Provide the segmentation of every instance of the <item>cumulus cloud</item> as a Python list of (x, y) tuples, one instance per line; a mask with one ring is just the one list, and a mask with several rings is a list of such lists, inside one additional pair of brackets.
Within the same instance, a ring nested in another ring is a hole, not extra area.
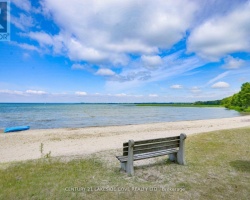
[(146, 68), (156, 68), (163, 64), (161, 57), (159, 56), (147, 56), (143, 55), (141, 58), (141, 59), (143, 63)]
[(245, 61), (241, 59), (237, 58), (233, 58), (232, 56), (228, 56), (224, 61), (225, 63), (222, 67), (226, 69), (238, 69), (242, 67), (245, 63)]
[[(84, 62), (100, 66), (115, 66), (121, 67), (121, 73), (115, 74), (111, 71), (103, 71), (102, 68), (95, 73), (98, 75), (110, 76), (109, 80), (121, 82), (133, 81), (142, 82), (160, 80), (173, 75), (188, 71), (197, 67), (201, 64), (199, 59), (192, 57), (180, 59), (169, 56), (159, 56), (162, 50), (171, 48), (177, 42), (185, 37), (187, 29), (191, 26), (197, 7), (195, 3), (187, 0), (169, 0), (171, 1), (159, 0), (154, 1), (146, 0), (136, 2), (132, 0), (122, 1), (109, 0), (105, 1), (95, 0), (73, 0), (62, 4), (60, 0), (44, 0), (41, 4), (46, 12), (46, 17), (50, 16), (59, 29), (58, 33), (36, 32), (31, 32), (23, 35), (39, 43), (41, 51), (45, 49), (53, 51), (53, 53), (66, 56), (77, 63)], [(73, 65), (71, 69), (79, 69), (83, 67), (78, 65)], [(133, 59), (132, 55), (138, 56), (138, 60)]]
[(53, 44), (53, 40), (52, 36), (51, 36), (48, 34), (44, 32), (30, 32), (26, 35), (32, 39), (37, 41), (41, 46), (46, 45), (51, 45)]
[(103, 69), (99, 69), (96, 73), (96, 75), (105, 76), (113, 76), (117, 74), (113, 71), (109, 69), (101, 68)]
[(212, 60), (217, 60), (221, 57), (228, 54), (235, 52), (250, 52), (250, 41), (249, 36), (250, 28), (249, 24), (250, 18), (250, 2), (248, 1), (243, 5), (237, 8), (231, 12), (224, 16), (217, 16), (213, 18), (208, 20), (204, 23), (197, 27), (192, 31), (190, 36), (188, 40), (188, 50), (191, 52), (195, 52), (202, 57)]
[(38, 95), (42, 95), (47, 94), (45, 91), (33, 90), (26, 90), (26, 94)]
[(116, 65), (125, 65), (128, 61), (128, 54), (134, 53), (137, 54), (146, 54), (158, 53), (160, 48), (167, 49), (184, 37), (193, 19), (194, 12), (197, 8), (195, 3), (185, 0), (170, 0), (172, 1), (158, 0), (154, 1), (146, 0), (135, 1), (131, 0), (123, 1), (109, 0), (105, 1), (95, 0), (89, 0), (83, 1), (79, 0), (65, 1), (62, 5), (61, 0), (43, 0), (43, 9), (47, 11), (61, 30), (56, 36), (60, 35), (63, 39), (61, 42), (66, 53), (69, 58), (75, 61), (86, 61), (94, 63), (106, 62)]
[(78, 91), (74, 93), (78, 96), (86, 96), (87, 94), (87, 93), (82, 91)]
[(217, 89), (227, 88), (231, 86), (227, 83), (225, 82), (218, 82), (214, 84), (210, 87)]
[(176, 85), (169, 86), (171, 87), (169, 88), (176, 89), (182, 89), (184, 87), (181, 85), (176, 84)]

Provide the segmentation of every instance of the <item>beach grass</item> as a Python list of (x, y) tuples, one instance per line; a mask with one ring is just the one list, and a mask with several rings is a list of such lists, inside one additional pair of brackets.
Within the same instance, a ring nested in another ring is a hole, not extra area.
[(189, 136), (186, 141), (186, 156), (187, 166), (182, 166), (168, 161), (166, 156), (155, 158), (146, 164), (137, 164), (135, 168), (135, 176), (131, 177), (127, 175), (119, 170), (119, 162), (115, 159), (115, 155), (120, 154), (119, 150), (107, 151), (80, 159), (44, 158), (31, 161), (0, 164), (0, 199), (110, 199), (172, 199), (249, 199), (250, 193), (250, 128), (241, 128), (239, 129), (223, 130)]

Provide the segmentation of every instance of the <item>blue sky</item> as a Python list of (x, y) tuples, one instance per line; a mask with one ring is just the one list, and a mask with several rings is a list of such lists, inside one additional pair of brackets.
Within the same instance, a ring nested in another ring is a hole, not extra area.
[(246, 0), (168, 0), (126, 0), (122, 1), (112, 0), (73, 0), (69, 1), (59, 0), (39, 0), (34, 1), (22, 0), (11, 0), (10, 7), (11, 41), (0, 43), (0, 102), (192, 102), (200, 100), (215, 100), (229, 96), (239, 91), (242, 83), (250, 81), (250, 2)]

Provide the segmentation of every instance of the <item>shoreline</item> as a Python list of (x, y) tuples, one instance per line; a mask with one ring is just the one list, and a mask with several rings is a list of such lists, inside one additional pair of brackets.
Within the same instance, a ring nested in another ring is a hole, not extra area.
[(75, 128), (45, 129), (28, 130), (28, 131), (0, 134), (0, 163), (3, 163), (17, 161), (22, 161), (41, 158), (40, 146), (43, 142), (43, 150), (44, 154), (51, 152), (51, 157), (64, 156), (83, 156), (107, 150), (121, 149), (123, 142), (127, 142), (129, 139), (142, 140), (153, 138), (158, 138), (178, 135), (181, 133), (185, 133), (188, 135), (226, 129), (240, 128), (250, 126), (250, 115), (245, 116), (241, 116), (230, 118), (212, 119), (188, 121), (166, 122), (134, 125), (112, 126), (95, 127)]

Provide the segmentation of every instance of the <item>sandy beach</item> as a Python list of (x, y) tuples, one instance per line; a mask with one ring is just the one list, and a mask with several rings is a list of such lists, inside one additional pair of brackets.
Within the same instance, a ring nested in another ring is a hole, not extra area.
[(118, 126), (81, 128), (53, 129), (30, 130), (26, 131), (6, 134), (2, 133), (0, 135), (0, 162), (3, 163), (15, 161), (22, 161), (32, 159), (36, 159), (41, 157), (40, 145), (43, 143), (43, 150), (44, 154), (51, 152), (51, 157), (60, 156), (83, 156), (107, 150), (117, 149), (121, 149), (122, 143), (128, 141), (129, 139), (140, 140), (154, 138), (158, 138), (178, 135), (181, 133), (186, 133), (187, 135), (219, 130), (237, 128), (250, 126), (250, 116), (242, 116), (240, 117), (190, 121), (171, 122), (136, 125)]

